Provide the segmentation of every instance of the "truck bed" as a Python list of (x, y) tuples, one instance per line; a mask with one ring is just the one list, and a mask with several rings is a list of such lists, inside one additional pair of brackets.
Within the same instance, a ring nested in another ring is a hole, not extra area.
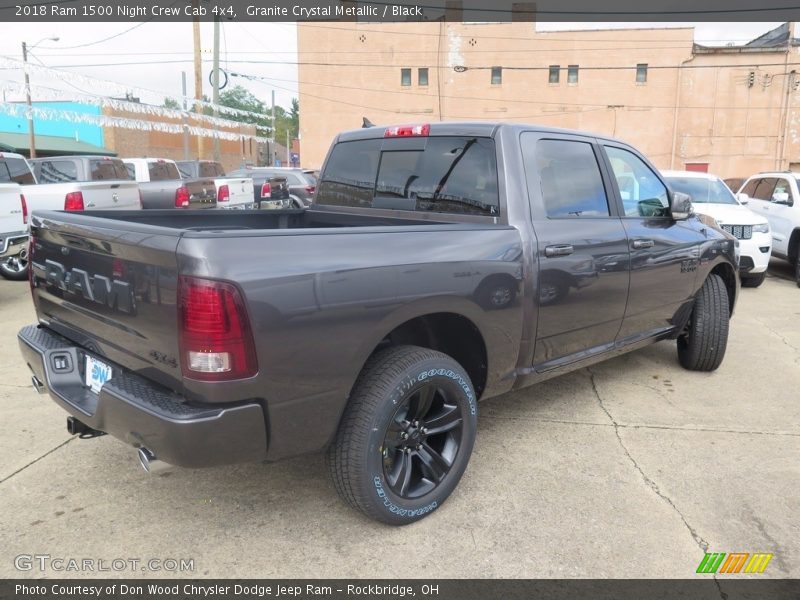
[[(112, 214), (100, 211), (82, 211), (81, 216), (98, 220), (90, 224), (101, 227), (126, 227), (125, 223), (164, 228), (157, 232), (163, 235), (171, 231), (172, 235), (181, 235), (193, 232), (206, 232), (218, 234), (248, 230), (262, 234), (269, 230), (291, 230), (291, 234), (299, 234), (306, 230), (317, 230), (321, 228), (424, 226), (457, 224), (456, 220), (434, 220), (426, 215), (419, 218), (399, 218), (378, 216), (366, 211), (362, 214), (321, 209), (283, 209), (279, 210), (250, 210), (228, 211), (180, 210), (116, 211)], [(50, 214), (61, 222), (71, 222), (70, 214), (58, 212)], [(471, 228), (476, 225), (459, 223), (459, 227)], [(37, 212), (35, 216), (46, 218), (47, 213)], [(80, 224), (89, 224), (85, 218), (80, 218)], [(482, 223), (479, 228), (486, 228), (488, 224)], [(437, 215), (444, 219), (448, 215)]]

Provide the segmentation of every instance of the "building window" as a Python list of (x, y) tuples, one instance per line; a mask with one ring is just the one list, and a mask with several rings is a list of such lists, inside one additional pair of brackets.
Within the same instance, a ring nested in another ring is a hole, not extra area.
[(491, 68), (491, 85), (500, 85), (502, 82), (502, 67), (496, 66)]
[(418, 86), (428, 86), (429, 80), (429, 72), (428, 68), (418, 68)]
[(560, 65), (550, 65), (549, 70), (549, 84), (558, 84), (560, 79)]
[(568, 65), (568, 84), (577, 84), (579, 79), (579, 65)]
[(647, 83), (647, 77), (648, 65), (645, 63), (637, 64), (636, 71), (636, 83)]
[(411, 68), (401, 68), (401, 86), (411, 86)]

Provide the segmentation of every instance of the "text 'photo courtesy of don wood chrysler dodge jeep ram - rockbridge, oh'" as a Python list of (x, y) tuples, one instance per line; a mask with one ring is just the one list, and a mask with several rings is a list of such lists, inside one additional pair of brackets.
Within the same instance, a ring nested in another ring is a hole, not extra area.
[(374, 519), (399, 526), (421, 518), (443, 505), (466, 469), (476, 435), (478, 399), (496, 396), (662, 340), (673, 340), (681, 366), (711, 372), (724, 360), (730, 318), (739, 290), (737, 240), (704, 215), (693, 215), (689, 195), (671, 191), (647, 159), (627, 144), (589, 134), (514, 124), (440, 123), (360, 129), (337, 136), (322, 167), (314, 204), (307, 208), (265, 211), (35, 211), (31, 216), (31, 290), (39, 321), (19, 331), (19, 344), (36, 386), (67, 411), (70, 431), (89, 437), (103, 431), (134, 447), (148, 471), (164, 466), (201, 467), (325, 452), (335, 488), (346, 502)]

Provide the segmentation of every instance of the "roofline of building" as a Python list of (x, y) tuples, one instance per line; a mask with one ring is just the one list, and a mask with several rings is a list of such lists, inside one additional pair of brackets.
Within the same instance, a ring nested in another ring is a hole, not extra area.
[[(754, 46), (705, 46), (698, 44), (693, 44), (693, 54), (705, 55), (710, 54), (751, 54), (780, 53), (785, 54), (787, 49), (787, 45), (783, 45), (767, 47)], [(799, 45), (797, 40), (793, 40), (790, 46), (794, 47)]]

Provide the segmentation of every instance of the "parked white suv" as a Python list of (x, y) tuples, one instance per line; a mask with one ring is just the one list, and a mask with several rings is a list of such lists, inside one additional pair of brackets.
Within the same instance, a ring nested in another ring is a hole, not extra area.
[(767, 172), (752, 176), (743, 184), (737, 195), (738, 199), (755, 212), (765, 217), (769, 222), (772, 234), (774, 255), (790, 262), (794, 267), (795, 280), (800, 288), (800, 261), (798, 257), (800, 249), (800, 191), (797, 186), (800, 173), (784, 172)]
[(719, 226), (739, 240), (740, 256), (740, 273), (742, 285), (746, 287), (758, 287), (765, 279), (772, 248), (772, 239), (767, 219), (757, 214), (739, 202), (724, 182), (716, 176), (700, 172), (676, 171), (661, 171), (667, 182), (674, 191), (685, 193), (691, 196), (692, 205), (695, 212), (704, 214), (716, 220)]

